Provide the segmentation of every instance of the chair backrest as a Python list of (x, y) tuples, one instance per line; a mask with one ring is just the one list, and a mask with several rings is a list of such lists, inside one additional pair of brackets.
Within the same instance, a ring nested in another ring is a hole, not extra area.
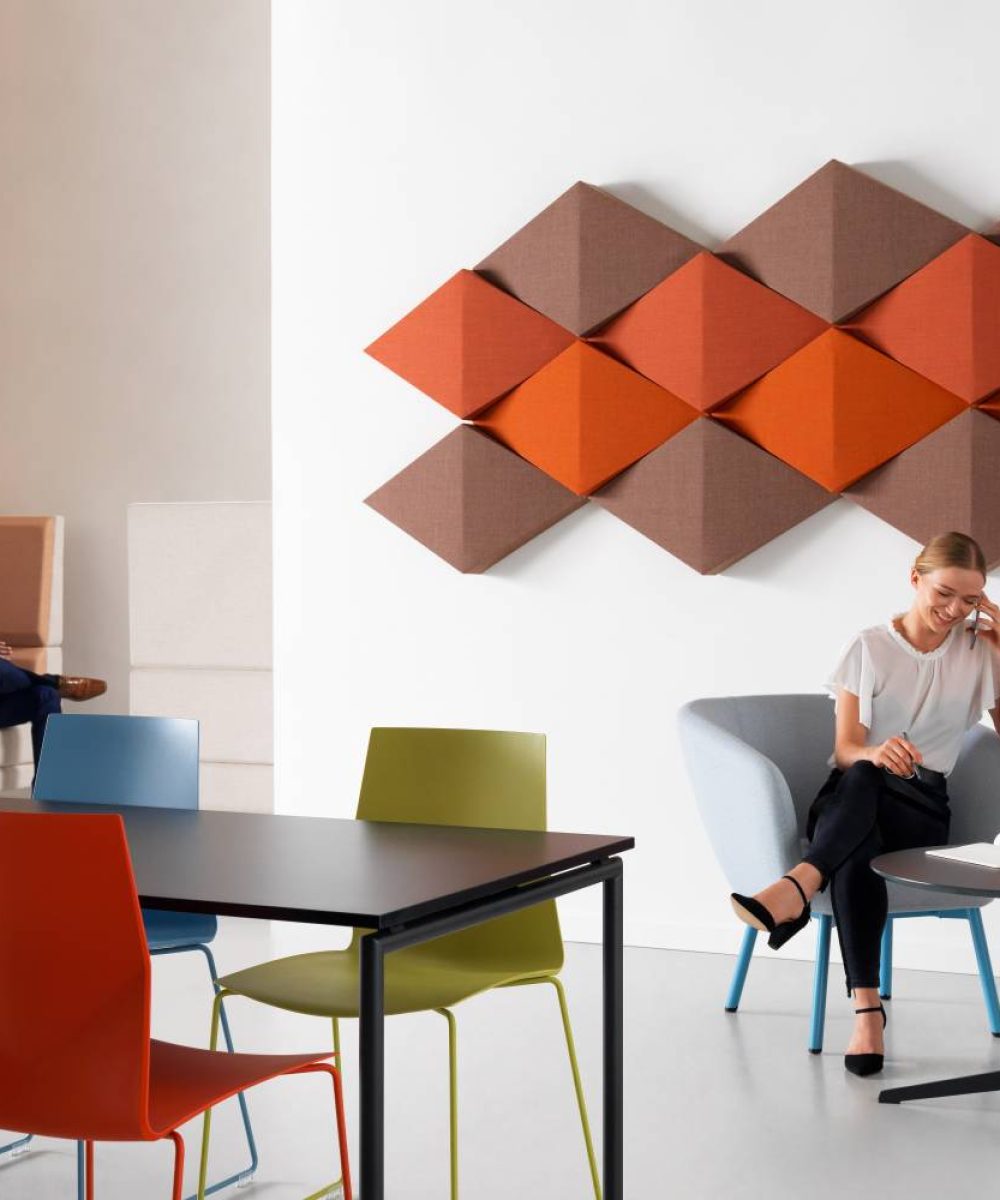
[[(357, 812), (357, 819), (475, 827), (538, 830), (546, 829), (546, 741), (543, 734), (457, 729), (375, 728), (371, 731)], [(418, 947), (436, 960), (450, 958), (464, 962), (507, 963), (526, 972), (560, 969), (564, 957), (555, 903), (548, 902)]]
[(198, 808), (198, 765), (199, 725), (194, 719), (108, 715), (55, 715), (48, 717), (33, 794), (36, 799), (93, 804), (134, 805), (192, 809)]
[(150, 981), (149, 961), (122, 818), (115, 814), (102, 815), (1, 813), (0, 818), (0, 1032), (0, 1127), (65, 1138), (128, 1139), (148, 1136)]

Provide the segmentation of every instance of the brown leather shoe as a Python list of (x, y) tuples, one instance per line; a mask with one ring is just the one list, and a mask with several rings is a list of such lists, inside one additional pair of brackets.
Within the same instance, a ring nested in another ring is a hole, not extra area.
[(81, 702), (93, 699), (105, 693), (107, 689), (107, 683), (103, 680), (92, 678), (61, 675), (58, 678), (58, 692), (61, 698)]

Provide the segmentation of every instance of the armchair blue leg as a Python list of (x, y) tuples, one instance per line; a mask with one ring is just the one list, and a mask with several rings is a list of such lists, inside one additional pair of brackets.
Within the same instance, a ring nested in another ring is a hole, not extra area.
[(750, 963), (758, 931), (748, 925), (744, 933), (738, 957), (725, 1003), (725, 1011), (734, 1013), (738, 1008)]
[(1000, 1004), (998, 1000), (996, 985), (992, 970), (991, 961), (980, 910), (976, 908), (969, 908), (967, 914), (975, 950), (981, 986), (991, 1032), (994, 1037), (1000, 1037)]
[(891, 999), (892, 991), (892, 962), (893, 940), (893, 918), (890, 914), (886, 919), (881, 942), (880, 967), (880, 999), (885, 1000)]
[(34, 1135), (27, 1134), (12, 1142), (0, 1147), (0, 1156), (10, 1153), (15, 1155), (28, 1146)]
[(831, 931), (833, 921), (830, 915), (817, 915), (818, 927), (814, 973), (813, 997), (809, 1049), (810, 1053), (817, 1054), (821, 1053), (824, 1033)]

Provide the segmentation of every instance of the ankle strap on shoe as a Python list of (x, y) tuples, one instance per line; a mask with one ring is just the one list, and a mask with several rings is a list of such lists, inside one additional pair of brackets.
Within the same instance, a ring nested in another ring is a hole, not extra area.
[(808, 905), (808, 900), (802, 888), (797, 880), (790, 875), (782, 875), (782, 879), (786, 879), (792, 882), (799, 893), (800, 896), (804, 905)]
[(884, 1012), (883, 1004), (854, 1010), (855, 1014), (860, 1014), (872, 1012)]

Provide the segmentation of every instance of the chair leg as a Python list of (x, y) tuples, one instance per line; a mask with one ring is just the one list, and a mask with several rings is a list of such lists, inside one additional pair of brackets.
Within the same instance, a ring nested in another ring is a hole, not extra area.
[(819, 915), (814, 974), (813, 996), (809, 1045), (809, 1053), (818, 1054), (822, 1051), (824, 1033), (832, 917), (828, 915)]
[(725, 1012), (737, 1012), (750, 963), (758, 931), (752, 927), (747, 926), (744, 932), (738, 956), (725, 1003)]
[(449, 1086), (450, 1156), (450, 1188), (451, 1200), (458, 1200), (459, 1189), (458, 1170), (458, 1107), (457, 1084), (457, 1024), (453, 1013), (447, 1007), (434, 1010), (447, 1019), (448, 1025), (449, 1053)]
[(27, 1149), (34, 1136), (33, 1134), (28, 1134), (4, 1146), (0, 1147), (0, 1157), (8, 1153), (15, 1155)]
[(886, 919), (881, 941), (880, 964), (880, 999), (885, 1000), (891, 999), (892, 991), (893, 930), (893, 918), (890, 914)]
[[(241, 1092), (236, 1096), (240, 1111), (251, 1161), (247, 1167), (224, 1180), (211, 1185), (206, 1192), (207, 1196), (235, 1182), (241, 1184), (251, 1180), (259, 1165), (259, 1155), (251, 1123), (245, 1094)], [(208, 945), (201, 943), (196, 946), (205, 956), (214, 992), (218, 995), (220, 988), (214, 957)], [(229, 1053), (234, 1053), (234, 1044), (228, 1019), (224, 1006), (220, 1005), (219, 1013), (224, 1040)]]
[(561, 981), (556, 977), (551, 977), (545, 981), (551, 983), (557, 994), (579, 1112), (594, 1192), (595, 1200), (601, 1200), (602, 1190), (585, 1099), (565, 992)]
[(173, 1181), (172, 1200), (182, 1200), (183, 1180), (185, 1153), (184, 1141), (178, 1131), (172, 1131), (169, 1136), (173, 1141), (175, 1149), (175, 1159)]
[(997, 994), (996, 984), (992, 969), (991, 961), (980, 909), (971, 907), (967, 912), (978, 967), (980, 982), (991, 1032), (994, 1037), (1000, 1037), (1000, 1005)]
[(77, 1188), (78, 1200), (87, 1200), (85, 1178), (86, 1180), (86, 1166), (85, 1143), (81, 1141), (76, 1142), (77, 1156)]
[(85, 1143), (84, 1159), (85, 1167), (84, 1171), (85, 1183), (85, 1200), (94, 1200), (94, 1148), (92, 1140)]

